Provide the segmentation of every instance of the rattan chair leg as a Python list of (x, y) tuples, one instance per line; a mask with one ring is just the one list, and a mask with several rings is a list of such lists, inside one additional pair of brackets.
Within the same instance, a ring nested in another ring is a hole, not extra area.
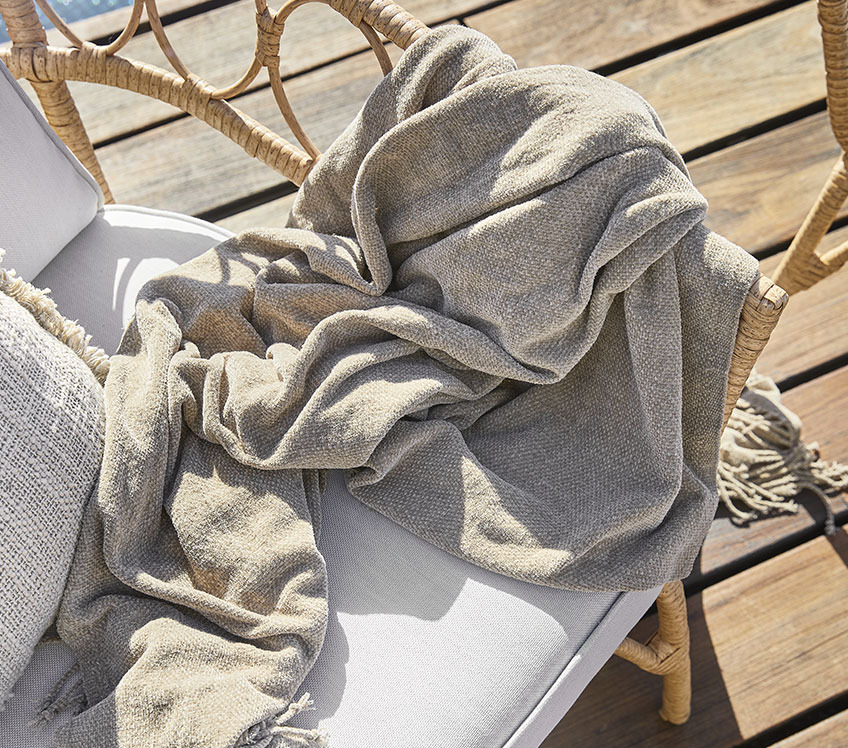
[(691, 709), (691, 678), (690, 641), (685, 596), (681, 580), (665, 584), (657, 600), (658, 616), (658, 630), (645, 645), (627, 637), (616, 651), (617, 655), (635, 664), (648, 672), (663, 676), (663, 687), (662, 706), (659, 713), (663, 719), (673, 724), (682, 724), (688, 720)]

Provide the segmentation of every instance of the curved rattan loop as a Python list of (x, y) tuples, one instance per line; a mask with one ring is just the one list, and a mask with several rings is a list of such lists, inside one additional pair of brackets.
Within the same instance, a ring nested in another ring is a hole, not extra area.
[(143, 10), (145, 5), (144, 0), (134, 0), (130, 18), (124, 28), (119, 37), (106, 46), (106, 53), (111, 55), (116, 53), (125, 46), (128, 41), (133, 37), (138, 28)]
[(218, 99), (228, 99), (237, 95), (245, 91), (261, 71), (262, 65), (255, 56), (248, 69), (239, 80), (227, 87), (217, 89), (212, 93), (212, 97)]
[(111, 85), (144, 94), (163, 101), (205, 121), (242, 147), (248, 154), (261, 160), (276, 171), (299, 185), (313, 164), (313, 160), (293, 146), (286, 140), (238, 110), (231, 103), (211, 98), (212, 88), (194, 76), (184, 79), (173, 73), (125, 58), (100, 54), (90, 44), (81, 48), (14, 48), (0, 52), (0, 57), (16, 77), (37, 81), (71, 80), (86, 81), (109, 81)]
[(274, 96), (280, 110), (286, 122), (299, 142), (313, 159), (317, 160), (321, 156), (320, 152), (305, 132), (294, 114), (286, 96), (281, 79), (278, 65), (268, 65), (268, 71), (269, 79)]
[[(12, 48), (0, 52), (1, 58), (16, 77), (30, 80), (38, 93), (50, 121), (80, 159), (97, 178), (109, 200), (112, 196), (64, 81), (71, 80), (111, 85), (157, 98), (207, 122), (278, 172), (299, 185), (320, 155), (292, 111), (281, 82), (279, 48), (286, 20), (293, 10), (306, 2), (323, 1), (359, 28), (374, 51), (384, 75), (391, 70), (391, 61), (377, 32), (404, 49), (427, 30), (426, 26), (390, 0), (289, 0), (276, 12), (269, 11), (266, 0), (255, 0), (257, 27), (257, 46), (249, 68), (234, 84), (216, 89), (192, 73), (175, 52), (164, 29), (155, 0), (134, 0), (130, 19), (118, 38), (108, 45), (93, 45), (78, 38), (44, 0), (36, 1), (73, 46), (66, 48), (49, 47), (31, 0), (0, 0), (0, 5), (13, 43)], [(284, 138), (258, 123), (224, 100), (244, 92), (263, 68), (267, 66), (272, 93), (289, 127), (306, 152), (301, 152)], [(147, 9), (149, 23), (157, 43), (177, 74), (115, 55), (138, 30), (143, 7)]]
[(393, 65), (385, 47), (372, 27), (366, 24), (363, 24), (358, 27), (365, 37), (371, 47), (377, 58), (384, 76), (391, 72)]
[[(287, 124), (300, 144), (311, 157), (316, 160), (320, 157), (321, 153), (308, 136), (294, 113), (286, 95), (280, 76), (280, 44), (286, 21), (295, 9), (313, 1), (326, 2), (328, 0), (289, 0), (278, 10), (272, 14), (265, 8), (261, 11), (257, 10), (257, 38), (256, 61), (267, 69), (272, 90), (278, 106)], [(376, 55), (384, 76), (392, 69), (391, 61), (379, 37), (372, 27), (361, 19), (363, 14), (356, 12), (357, 7), (346, 7), (345, 16), (362, 31)], [(265, 0), (257, 0), (257, 8), (261, 2)]]
[(75, 46), (80, 47), (85, 43), (75, 35), (59, 15), (46, 0), (35, 0), (45, 15), (62, 34), (67, 39)]
[[(71, 48), (47, 47), (44, 31), (37, 19), (31, 0), (0, 0), (13, 42), (12, 48), (0, 52), (0, 56), (16, 77), (29, 79), (38, 90), (51, 124), (64, 131), (63, 138), (97, 178), (110, 200), (111, 195), (64, 82), (70, 80), (106, 84), (157, 98), (205, 121), (233, 140), (249, 153), (299, 185), (320, 154), (295, 117), (287, 98), (280, 77), (279, 46), (286, 19), (297, 6), (317, 0), (291, 0), (272, 14), (264, 0), (255, 0), (257, 12), (257, 47), (253, 61), (245, 74), (235, 84), (217, 90), (192, 73), (172, 48), (165, 32), (154, 0), (136, 0), (129, 22), (119, 37), (108, 46), (90, 44), (70, 35)], [(319, 0), (345, 16), (362, 31), (377, 56), (384, 75), (391, 69), (391, 62), (377, 32), (404, 49), (426, 31), (427, 27), (394, 3), (387, 0)], [(245, 91), (263, 67), (267, 67), (272, 92), (289, 127), (306, 152), (302, 152), (284, 138), (253, 120), (224, 100)], [(161, 49), (177, 74), (112, 54), (129, 40), (138, 28), (143, 3), (147, 10), (151, 28)], [(62, 117), (49, 115), (50, 108), (63, 109)], [(54, 83), (58, 86), (48, 99), (47, 92)], [(61, 92), (62, 106), (56, 97)]]
[(174, 50), (168, 39), (161, 21), (156, 5), (155, 0), (145, 0), (148, 18), (151, 28), (158, 45), (174, 69), (182, 78), (187, 79), (191, 76), (191, 73), (181, 60)]

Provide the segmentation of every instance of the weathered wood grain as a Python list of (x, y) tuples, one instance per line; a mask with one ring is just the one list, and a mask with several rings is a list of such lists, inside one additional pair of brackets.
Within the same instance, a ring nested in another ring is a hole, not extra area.
[(848, 463), (848, 382), (848, 365), (792, 389), (785, 393), (782, 399), (791, 410), (802, 415), (802, 435), (806, 441), (818, 443), (820, 452), (823, 458)]
[[(656, 711), (660, 701), (661, 680), (616, 657), (609, 661), (544, 743), (544, 748), (565, 748), (569, 746), (604, 746), (608, 748), (726, 748), (748, 739), (845, 691), (848, 684), (848, 538), (844, 527), (831, 539), (819, 537), (715, 585), (689, 599), (689, 620), (692, 633), (693, 681), (693, 715), (685, 725), (675, 726), (662, 722)], [(633, 634), (643, 640), (657, 626), (652, 615), (639, 624)]]
[(771, 748), (845, 748), (848, 744), (848, 711), (843, 711), (792, 736), (774, 744)]
[(655, 47), (699, 30), (725, 21), (752, 10), (768, 6), (773, 0), (610, 0), (604, 3), (593, 0), (575, 0), (565, 3), (560, 0), (515, 0), (463, 19), (467, 25), (489, 35), (523, 67), (559, 63), (595, 68), (629, 56), (637, 51)]
[[(256, 43), (255, 6), (253, 0), (237, 0), (231, 4), (167, 25), (165, 29), (172, 46), (189, 69), (215, 86), (224, 87), (236, 81), (251, 63)], [(347, 19), (322, 3), (309, 3), (294, 12), (287, 23), (281, 46), (281, 76), (287, 77), (368, 48), (365, 38)], [(160, 101), (119, 89), (94, 84), (70, 83), (70, 88), (93, 143), (108, 140), (181, 114), (178, 110)], [(402, 5), (425, 23), (435, 25), (482, 4), (484, 0), (409, 0)], [(134, 37), (122, 51), (121, 55), (172, 70), (151, 32)], [(268, 84), (267, 74), (264, 70), (248, 90)], [(264, 94), (271, 102), (273, 94), (267, 89)]]
[(808, 2), (627, 69), (611, 77), (636, 90), (650, 103), (659, 115), (670, 140), (682, 153), (724, 138), (754, 125), (825, 98), (824, 62), (815, 2)]
[(283, 197), (275, 199), (229, 217), (216, 221), (217, 224), (237, 233), (244, 230), (260, 227), (273, 227), (280, 228), (284, 226), (296, 197), (296, 192)]
[[(638, 91), (657, 111), (672, 142), (683, 153), (825, 98), (825, 86), (819, 26), (814, 2), (807, 2), (616, 73), (611, 78)], [(629, 3), (626, 11), (617, 4), (594, 3), (586, 10), (581, 2), (556, 6), (562, 12), (554, 12), (553, 1), (517, 0), (468, 19), (468, 23), (486, 32), (508, 51), (516, 52), (513, 43), (522, 45), (515, 55), (520, 65), (567, 63), (590, 67), (605, 64), (611, 49), (617, 49), (607, 37), (602, 45), (595, 42), (595, 33), (622, 34), (632, 45), (642, 27), (652, 29), (643, 43), (648, 45), (656, 31), (671, 30), (678, 14), (689, 12), (686, 19), (694, 23), (706, 11), (718, 14), (741, 9), (731, 3), (707, 4), (702, 3), (666, 4), (653, 2)], [(558, 33), (561, 43), (554, 48), (537, 43), (540, 29), (545, 33)], [(653, 25), (632, 16), (637, 13), (658, 14)], [(659, 20), (660, 14), (667, 9), (668, 15)], [(526, 14), (517, 11), (527, 5)]]
[(791, 240), (824, 183), (839, 153), (839, 148), (831, 132), (826, 113), (822, 112), (770, 131), (690, 162), (689, 167), (694, 183), (710, 202), (707, 225), (753, 253)]
[[(793, 295), (772, 335), (757, 364), (758, 369), (779, 381), (825, 363), (848, 352), (848, 269), (843, 269), (805, 291)], [(848, 239), (848, 226), (830, 233), (821, 247), (826, 250)], [(784, 254), (780, 254), (764, 259), (760, 264), (761, 271), (770, 278)]]

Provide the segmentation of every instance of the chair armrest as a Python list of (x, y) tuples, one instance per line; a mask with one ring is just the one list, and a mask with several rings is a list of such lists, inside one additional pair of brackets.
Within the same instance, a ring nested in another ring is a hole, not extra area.
[(734, 349), (732, 354), (725, 405), (723, 426), (726, 425), (757, 359), (764, 348), (788, 300), (788, 296), (785, 291), (764, 275), (758, 274), (752, 283), (744, 302), (740, 317)]

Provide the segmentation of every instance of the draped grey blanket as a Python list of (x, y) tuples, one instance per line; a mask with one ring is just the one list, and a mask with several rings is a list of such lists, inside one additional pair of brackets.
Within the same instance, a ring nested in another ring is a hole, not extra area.
[(581, 69), (559, 66), (520, 70), (485, 35), (453, 26), (432, 31), (411, 46), (304, 182), (286, 229), (245, 232), (145, 286), (106, 381), (106, 451), (96, 495), (88, 507), (57, 628), (79, 657), (87, 706), (62, 733), (60, 747), (213, 748), (318, 745), (325, 737), (286, 723), (307, 702), (297, 689), (321, 649), (327, 617), (325, 564), (317, 548), (324, 469), (345, 468), (348, 487), (358, 499), (451, 554), (528, 582), (560, 587), (625, 590), (650, 587), (687, 575), (716, 508), (715, 477), (727, 375), (741, 305), (757, 267), (752, 257), (702, 226), (706, 206), (651, 108), (636, 93)]

